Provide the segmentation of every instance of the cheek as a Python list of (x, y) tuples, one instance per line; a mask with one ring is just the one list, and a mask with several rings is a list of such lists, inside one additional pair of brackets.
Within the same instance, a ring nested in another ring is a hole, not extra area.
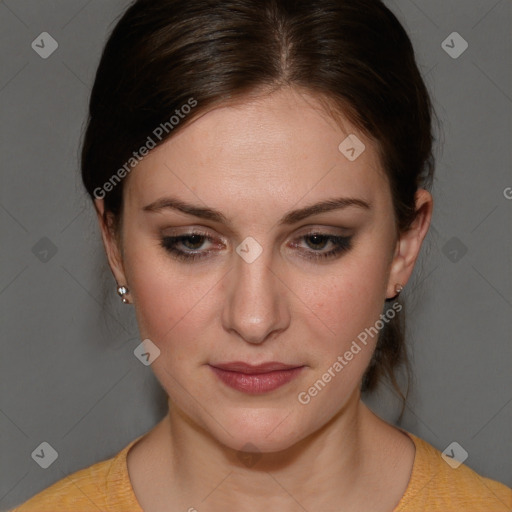
[(310, 312), (311, 321), (320, 326), (325, 341), (330, 350), (334, 349), (341, 350), (367, 328), (373, 325), (382, 313), (387, 281), (387, 271), (385, 259), (370, 256), (366, 258), (362, 257), (347, 259), (344, 266), (331, 275), (319, 277), (306, 276), (301, 279), (301, 297), (305, 305)]
[[(313, 366), (308, 377), (304, 382), (300, 403), (306, 414), (313, 414), (313, 408), (319, 416), (315, 421), (321, 422), (329, 418), (340, 408), (359, 385), (372, 356), (377, 341), (386, 287), (386, 260), (368, 251), (366, 258), (361, 251), (355, 258), (347, 258), (339, 269), (328, 278), (308, 277), (303, 279), (301, 289), (305, 306), (304, 311), (310, 312), (302, 318), (309, 324), (302, 330), (318, 334), (310, 336), (310, 341), (307, 351), (312, 357)], [(303, 404), (307, 403), (316, 404), (311, 408)]]
[(179, 266), (157, 250), (146, 250), (139, 253), (135, 251), (125, 255), (125, 262), (127, 278), (133, 292), (133, 300), (141, 337), (150, 339), (161, 349), (170, 348), (174, 353), (185, 347), (189, 350), (194, 346), (194, 340), (201, 325), (202, 318), (206, 318), (215, 290), (216, 276), (206, 275), (199, 278), (195, 277), (191, 265), (180, 270)]
[(296, 397), (302, 414), (310, 418), (313, 425), (321, 426), (342, 408), (359, 386), (363, 375), (370, 362), (379, 334), (380, 317), (383, 309), (383, 295), (385, 287), (382, 283), (386, 268), (374, 260), (370, 266), (368, 261), (360, 259), (340, 274), (331, 277), (328, 281), (308, 279), (304, 280), (304, 304), (310, 308), (310, 313), (302, 318), (309, 323), (304, 331), (320, 333), (311, 337), (307, 352), (312, 355), (313, 365)]
[[(215, 285), (218, 280), (211, 277), (202, 279), (177, 272), (175, 263), (162, 262), (160, 258), (146, 254), (143, 264), (132, 262), (130, 280), (134, 293), (133, 300), (141, 339), (149, 339), (160, 349), (160, 355), (152, 364), (152, 371), (167, 393), (183, 410), (188, 410), (190, 405), (186, 403), (189, 395), (200, 396), (205, 394), (194, 372), (198, 366), (205, 363), (208, 358), (210, 346), (214, 336), (206, 333), (213, 333), (209, 320), (211, 316), (211, 308), (215, 307)], [(198, 410), (194, 415), (201, 415)]]

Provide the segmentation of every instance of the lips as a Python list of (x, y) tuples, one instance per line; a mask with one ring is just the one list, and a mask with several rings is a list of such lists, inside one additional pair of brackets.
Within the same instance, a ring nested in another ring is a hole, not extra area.
[(242, 362), (231, 362), (227, 363), (210, 364), (210, 366), (223, 370), (247, 374), (262, 374), (280, 370), (288, 370), (302, 366), (303, 365), (289, 365), (278, 362), (274, 362), (262, 363), (258, 365), (253, 365)]
[(227, 363), (219, 363), (209, 365), (215, 375), (226, 385), (236, 390), (249, 394), (260, 394), (270, 392), (286, 384), (295, 378), (304, 368), (304, 366), (290, 365), (282, 363), (276, 362), (263, 363), (258, 365), (252, 365), (242, 362), (231, 362)]

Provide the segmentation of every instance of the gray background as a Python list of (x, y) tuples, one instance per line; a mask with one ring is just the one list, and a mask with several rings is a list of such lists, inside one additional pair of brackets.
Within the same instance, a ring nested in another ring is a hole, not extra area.
[[(1, 132), (0, 259), (1, 355), (0, 436), (0, 508), (6, 510), (72, 472), (114, 455), (135, 437), (150, 429), (166, 411), (165, 398), (151, 371), (135, 358), (132, 350), (140, 343), (131, 306), (122, 306), (115, 292), (115, 283), (108, 270), (92, 208), (81, 187), (78, 171), (78, 153), (92, 80), (107, 33), (128, 2), (124, 0), (3, 0), (0, 4), (0, 86)], [(414, 389), (401, 426), (443, 450), (455, 440), (470, 454), (465, 463), (483, 475), (512, 485), (512, 322), (511, 219), (512, 201), (504, 196), (511, 185), (511, 1), (397, 0), (387, 2), (408, 30), (443, 127), (444, 145), (438, 145), (434, 221), (413, 277), (403, 294), (409, 316), (408, 337), (413, 359)], [(366, 402), (391, 423), (398, 417), (399, 403), (387, 384)], [(60, 46), (48, 59), (42, 59), (30, 45), (43, 32), (49, 32)], [(455, 30), (470, 44), (461, 56), (453, 60), (440, 45)], [(46, 471), (30, 455), (45, 440), (60, 454)]]

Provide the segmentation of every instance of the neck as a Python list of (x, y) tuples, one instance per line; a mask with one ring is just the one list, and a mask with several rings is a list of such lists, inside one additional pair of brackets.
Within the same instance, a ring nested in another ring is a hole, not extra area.
[(159, 425), (160, 434), (167, 440), (159, 445), (167, 447), (162, 455), (167, 466), (164, 472), (174, 500), (178, 499), (183, 510), (194, 508), (200, 511), (235, 510), (267, 511), (277, 507), (285, 512), (297, 509), (298, 503), (308, 510), (316, 509), (323, 504), (332, 510), (333, 504), (343, 502), (345, 506), (353, 500), (360, 500), (361, 491), (373, 482), (369, 468), (375, 466), (375, 429), (378, 423), (383, 423), (361, 401), (357, 391), (340, 412), (319, 430), (284, 450), (272, 453), (243, 454), (221, 444), (204, 430), (191, 422), (169, 402), (169, 413)]

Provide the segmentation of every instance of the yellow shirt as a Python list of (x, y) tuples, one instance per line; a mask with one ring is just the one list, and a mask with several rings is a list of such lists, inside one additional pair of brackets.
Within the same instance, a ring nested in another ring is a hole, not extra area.
[[(416, 454), (409, 483), (403, 496), (392, 512), (512, 512), (512, 489), (496, 481), (480, 476), (464, 464), (454, 469), (441, 457), (441, 452), (425, 441), (411, 433), (401, 430), (411, 437), (416, 447)], [(129, 477), (127, 465), (127, 452), (142, 436), (132, 441), (114, 457), (100, 462), (78, 471), (60, 480), (10, 512), (143, 512), (135, 496)]]

